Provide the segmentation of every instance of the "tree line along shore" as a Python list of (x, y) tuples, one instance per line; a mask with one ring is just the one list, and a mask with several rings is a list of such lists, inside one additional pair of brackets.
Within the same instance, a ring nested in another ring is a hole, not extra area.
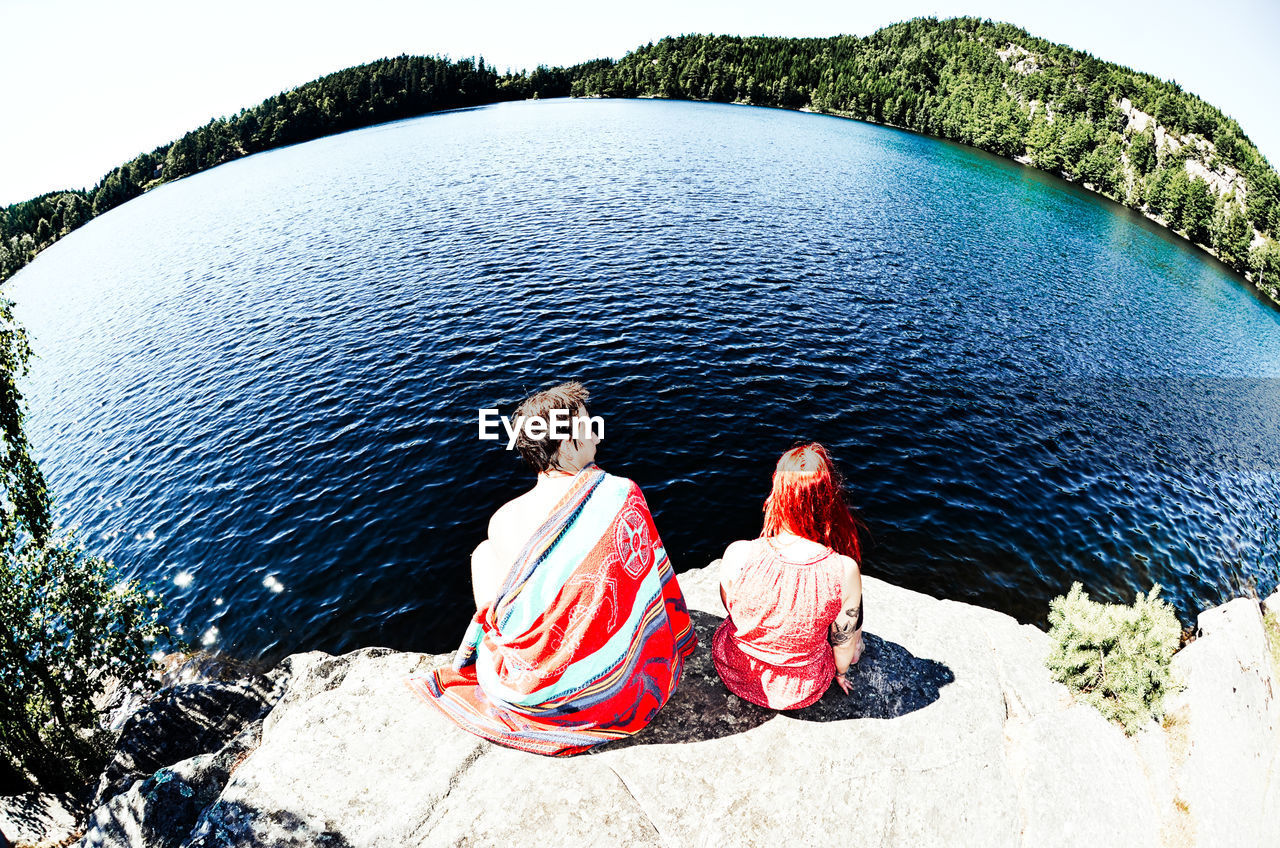
[(922, 18), (886, 27), (866, 37), (791, 38), (684, 35), (641, 46), (619, 60), (599, 59), (575, 65), (500, 74), (480, 60), (401, 55), (342, 70), (267, 99), (232, 116), (218, 118), (111, 170), (92, 188), (52, 192), (0, 209), (0, 282), (15, 273), (45, 247), (95, 217), (157, 186), (247, 155), (352, 129), (440, 110), (531, 98), (564, 97), (662, 97), (802, 109), (884, 124), (970, 145), (1057, 174), (1142, 213), (1209, 251), (1280, 305), (1280, 177), (1233, 119), (1178, 85), (1033, 36), (1016, 26), (972, 18)]

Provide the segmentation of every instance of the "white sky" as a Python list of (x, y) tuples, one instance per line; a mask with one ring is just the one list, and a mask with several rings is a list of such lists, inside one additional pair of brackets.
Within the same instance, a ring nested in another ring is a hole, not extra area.
[(663, 36), (697, 32), (790, 35), (867, 34), (887, 24), (918, 16), (974, 15), (1011, 22), (1034, 34), (1181, 84), (1235, 118), (1273, 164), (1280, 163), (1280, 113), (1276, 85), (1280, 78), (1280, 3), (1275, 0), (1220, 0), (1214, 4), (1181, 0), (1077, 0), (1071, 3), (1018, 3), (1007, 0), (907, 0), (897, 3), (825, 0), (640, 0), (632, 3), (589, 0), (451, 2), (387, 0), (285, 2), (233, 0), (196, 4), (175, 0), (0, 0), (0, 77), (5, 95), (0, 121), (0, 204), (16, 202), (50, 190), (92, 185), (110, 168), (208, 121), (335, 70), (397, 53), (482, 57), (499, 69), (569, 64), (596, 57), (621, 57), (627, 50)]

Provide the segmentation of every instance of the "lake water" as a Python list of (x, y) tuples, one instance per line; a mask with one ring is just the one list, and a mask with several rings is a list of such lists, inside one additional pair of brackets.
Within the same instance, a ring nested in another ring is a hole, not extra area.
[(911, 588), (996, 608), (1043, 626), (1049, 600), (1079, 579), (1096, 598), (1128, 601), (1158, 581), (1184, 618), (1249, 588), (1273, 589), (1280, 566), (1280, 314), (1213, 259), (1136, 215), (1044, 173), (955, 145), (863, 123), (779, 110), (679, 102), (561, 100), (497, 105), (386, 124), (244, 159), (160, 188), (101, 217), (46, 251), (7, 286), (39, 354), (26, 385), (31, 435), (66, 524), (78, 524), (91, 549), (161, 588), (186, 638), (250, 658), (374, 645), (436, 652), (454, 648), (470, 615), (468, 557), (494, 508), (532, 482), (501, 444), (477, 440), (477, 409), (509, 406), (547, 381), (583, 379), (607, 423), (600, 464), (641, 483), (677, 570), (707, 564), (733, 539), (756, 535), (775, 458), (799, 438), (824, 440), (847, 472), (852, 500), (874, 533), (864, 571)]

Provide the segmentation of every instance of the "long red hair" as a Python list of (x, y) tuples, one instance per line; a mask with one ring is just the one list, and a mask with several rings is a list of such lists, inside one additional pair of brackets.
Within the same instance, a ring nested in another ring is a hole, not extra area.
[(859, 536), (861, 524), (853, 515), (845, 499), (843, 479), (826, 449), (819, 443), (813, 442), (794, 447), (782, 455), (773, 474), (772, 489), (764, 505), (764, 522), (761, 537), (771, 537), (786, 532), (820, 543), (861, 563)]

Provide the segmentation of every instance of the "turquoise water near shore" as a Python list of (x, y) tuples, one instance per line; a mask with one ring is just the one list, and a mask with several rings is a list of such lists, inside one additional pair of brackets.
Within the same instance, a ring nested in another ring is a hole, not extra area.
[(160, 582), (188, 638), (246, 656), (272, 658), (300, 648), (338, 652), (369, 644), (438, 652), (454, 645), (469, 614), (467, 559), (493, 509), (529, 480), (499, 444), (477, 440), (476, 410), (510, 404), (548, 380), (583, 379), (607, 423), (601, 465), (641, 482), (677, 569), (706, 564), (732, 539), (755, 534), (774, 458), (798, 438), (823, 439), (848, 471), (851, 497), (874, 533), (865, 570), (906, 587), (987, 605), (1042, 624), (1049, 600), (1078, 578), (1098, 597), (1124, 601), (1158, 581), (1186, 619), (1250, 585), (1275, 588), (1280, 562), (1280, 315), (1221, 264), (1141, 217), (1049, 175), (954, 144), (827, 116), (712, 104), (605, 100), (501, 104), (388, 124), (250, 157), (165, 186), (99, 218), (46, 251), (8, 286), (39, 355), (27, 382), (31, 435), (67, 523), (80, 523), (90, 546), (139, 576)]

